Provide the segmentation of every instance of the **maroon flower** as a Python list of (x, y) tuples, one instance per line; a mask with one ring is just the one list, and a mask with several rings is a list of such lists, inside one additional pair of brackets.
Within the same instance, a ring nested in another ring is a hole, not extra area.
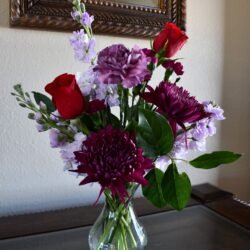
[(161, 65), (168, 70), (174, 71), (176, 74), (177, 75), (179, 76), (184, 74), (183, 66), (182, 63), (173, 61), (174, 60), (169, 60), (165, 62)]
[(191, 123), (196, 122), (210, 115), (210, 114), (204, 111), (204, 106), (197, 101), (194, 97), (190, 96), (189, 92), (181, 87), (175, 85), (167, 82), (161, 82), (158, 87), (154, 90), (149, 86), (149, 92), (143, 93), (142, 96), (147, 102), (155, 104), (159, 108), (156, 110), (166, 116), (171, 126), (172, 126), (173, 132), (176, 135), (177, 124), (178, 125), (185, 129), (185, 123)]
[(136, 147), (134, 137), (130, 133), (120, 130), (122, 129), (114, 128), (110, 125), (96, 133), (92, 133), (83, 143), (82, 148), (80, 151), (75, 152), (76, 159), (79, 163), (78, 169), (74, 171), (82, 175), (86, 175), (85, 179), (79, 184), (82, 185), (93, 182), (98, 182), (101, 186), (100, 194), (107, 188), (111, 190), (113, 196), (118, 195), (122, 202), (126, 202), (124, 198), (129, 196), (126, 190), (126, 183), (131, 182), (136, 182), (143, 185), (147, 185), (146, 179), (144, 179), (145, 169), (153, 168), (152, 161), (144, 157), (142, 149)]
[(142, 50), (145, 55), (146, 55), (148, 63), (153, 63), (153, 64), (157, 63), (156, 53), (152, 50), (150, 49), (145, 48), (143, 49)]
[(100, 100), (97, 99), (93, 100), (87, 103), (87, 108), (86, 113), (91, 114), (93, 114), (97, 112), (105, 109), (106, 107), (104, 100)]

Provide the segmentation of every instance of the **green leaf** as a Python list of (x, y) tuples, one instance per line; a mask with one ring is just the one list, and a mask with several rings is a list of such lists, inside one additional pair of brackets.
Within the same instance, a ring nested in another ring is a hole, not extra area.
[(17, 84), (13, 86), (14, 90), (22, 96), (23, 96), (23, 92), (21, 84)]
[(93, 114), (83, 114), (80, 119), (81, 125), (81, 129), (84, 131), (88, 130), (88, 134), (91, 131), (97, 131), (102, 128), (103, 128), (100, 118), (97, 113)]
[(191, 194), (191, 184), (189, 178), (186, 173), (179, 174), (177, 168), (175, 164), (171, 164), (168, 168), (164, 175), (162, 182), (162, 188), (163, 196), (166, 202), (174, 208), (178, 210), (182, 210), (186, 206)]
[(55, 112), (55, 107), (52, 101), (46, 96), (40, 93), (36, 92), (32, 92), (34, 96), (34, 98), (37, 104), (40, 105), (41, 100), (46, 106), (49, 113), (53, 112), (54, 110)]
[(25, 104), (21, 103), (19, 103), (19, 107), (20, 106), (23, 108), (27, 108), (27, 106)]
[(111, 113), (108, 114), (108, 119), (111, 123), (114, 128), (119, 128), (120, 126), (120, 122), (118, 118), (114, 115)]
[(139, 133), (137, 133), (136, 138), (137, 143), (139, 147), (141, 147), (143, 150), (144, 155), (151, 159), (155, 160), (157, 156), (157, 152), (156, 154), (154, 147), (151, 144), (147, 143)]
[(165, 155), (171, 151), (173, 146), (174, 141), (173, 134), (172, 130), (166, 118), (160, 114), (150, 110), (139, 109), (139, 120), (137, 128), (137, 142), (138, 146), (144, 150), (144, 154), (149, 157), (153, 159), (160, 155)]
[(84, 114), (80, 117), (79, 122), (79, 126), (81, 130), (83, 133), (88, 135), (90, 132), (92, 127), (92, 130), (94, 130), (94, 124), (90, 117), (86, 114)]
[(177, 78), (176, 79), (174, 84), (176, 84), (182, 79), (179, 77)]
[(145, 177), (145, 179), (147, 179), (149, 183), (149, 185), (148, 186), (144, 186), (142, 187), (143, 195), (155, 206), (159, 208), (162, 208), (166, 206), (167, 204), (163, 197), (161, 185), (164, 174), (160, 169), (156, 168), (153, 168)]
[(239, 159), (242, 156), (239, 154), (228, 151), (216, 151), (218, 152), (213, 152), (209, 154), (206, 154), (202, 155), (195, 159), (189, 162), (193, 167), (204, 169), (211, 169), (217, 167), (222, 164), (226, 164), (231, 163)]
[(126, 126), (125, 130), (129, 132), (135, 132), (136, 130), (136, 125), (137, 125), (135, 121), (132, 119), (133, 120), (129, 121), (128, 125)]
[(132, 92), (134, 96), (135, 96), (139, 95), (143, 87), (143, 85), (137, 85), (137, 86), (133, 88)]

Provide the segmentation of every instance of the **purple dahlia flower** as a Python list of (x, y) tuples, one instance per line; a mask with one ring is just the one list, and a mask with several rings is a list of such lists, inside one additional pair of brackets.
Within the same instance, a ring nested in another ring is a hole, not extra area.
[(101, 186), (100, 195), (107, 187), (111, 191), (113, 196), (118, 195), (123, 202), (125, 202), (125, 197), (129, 197), (126, 188), (126, 184), (129, 182), (136, 182), (143, 185), (147, 185), (147, 181), (144, 178), (145, 170), (153, 167), (152, 162), (150, 159), (144, 157), (142, 149), (136, 147), (133, 136), (127, 132), (125, 132), (120, 129), (114, 128), (110, 125), (96, 133), (92, 133), (82, 145), (82, 149), (76, 152), (75, 153), (75, 159), (79, 162), (78, 169), (74, 171), (81, 175), (86, 175), (85, 179), (79, 184), (82, 185), (94, 182), (98, 182)]
[(143, 93), (142, 96), (147, 102), (155, 104), (159, 108), (156, 110), (166, 116), (169, 122), (172, 127), (174, 133), (176, 136), (177, 125), (178, 125), (185, 130), (185, 123), (193, 123), (198, 121), (204, 118), (209, 117), (209, 113), (205, 112), (204, 106), (197, 101), (194, 97), (190, 96), (189, 92), (181, 87), (175, 85), (167, 82), (161, 82), (158, 87), (154, 90), (149, 86), (149, 92)]
[(134, 47), (130, 52), (123, 44), (118, 44), (107, 47), (100, 52), (98, 56), (97, 66), (94, 69), (98, 74), (100, 81), (106, 84), (117, 84), (121, 83), (124, 87), (128, 88), (136, 86), (146, 80), (150, 79), (150, 73), (147, 68), (147, 58), (143, 51), (137, 47)]

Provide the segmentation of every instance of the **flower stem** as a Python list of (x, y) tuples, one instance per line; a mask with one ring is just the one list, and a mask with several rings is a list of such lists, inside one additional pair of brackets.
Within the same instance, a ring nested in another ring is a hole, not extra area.
[(124, 227), (124, 226), (122, 223), (120, 224), (122, 237), (123, 238), (123, 242), (124, 250), (128, 250), (128, 248), (126, 238), (126, 233)]
[(136, 248), (137, 246), (137, 244), (132, 232), (130, 227), (129, 225), (123, 216), (122, 215), (121, 220), (123, 225), (126, 229), (131, 239), (133, 247)]
[(123, 106), (124, 104), (123, 110), (124, 108), (124, 117), (123, 126), (125, 129), (127, 120), (128, 112), (128, 97), (129, 93), (128, 89), (124, 89), (123, 91), (124, 101)]
[(130, 238), (132, 247), (135, 248), (137, 247), (137, 243), (135, 239), (128, 220), (132, 220), (129, 216), (129, 203), (133, 196), (139, 185), (132, 184), (128, 190), (130, 195), (125, 204), (119, 202), (121, 201), (115, 199), (108, 190), (105, 190), (106, 204), (114, 215), (112, 218), (107, 218), (107, 221), (104, 226), (104, 231), (98, 243), (97, 250), (100, 250), (103, 243), (112, 244), (113, 241), (121, 247), (120, 249), (128, 250), (127, 236)]

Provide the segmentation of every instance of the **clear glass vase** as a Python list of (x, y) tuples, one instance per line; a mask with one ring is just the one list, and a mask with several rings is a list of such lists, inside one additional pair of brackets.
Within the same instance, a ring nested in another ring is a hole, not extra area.
[(143, 226), (139, 222), (134, 210), (132, 203), (130, 201), (126, 206), (121, 204), (115, 208), (108, 202), (106, 201), (103, 209), (100, 215), (92, 227), (89, 234), (89, 246), (91, 250), (137, 250), (135, 249), (142, 250), (146, 248), (147, 242), (147, 237)]

